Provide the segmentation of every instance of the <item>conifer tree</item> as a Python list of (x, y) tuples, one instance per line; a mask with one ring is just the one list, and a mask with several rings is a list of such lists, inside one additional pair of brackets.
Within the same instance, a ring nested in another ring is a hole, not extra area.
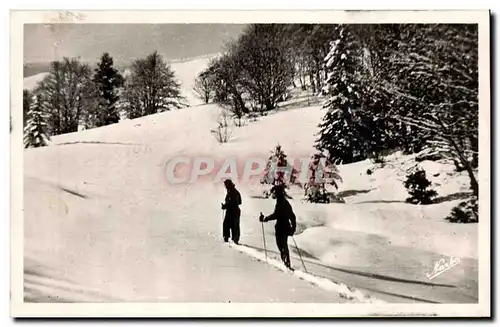
[(117, 103), (119, 99), (119, 88), (123, 86), (124, 78), (117, 69), (113, 67), (113, 59), (108, 53), (104, 53), (101, 57), (92, 79), (94, 84), (93, 86), (96, 97), (96, 108), (91, 109), (91, 124), (98, 127), (116, 123), (121, 119), (117, 108)]
[(24, 129), (24, 144), (25, 148), (34, 147), (38, 147), (47, 146), (49, 139), (46, 133), (47, 125), (46, 121), (47, 119), (46, 115), (42, 111), (41, 95), (34, 95), (30, 105), (30, 109), (27, 116), (28, 116), (26, 127)]
[(430, 204), (433, 202), (433, 198), (437, 196), (437, 192), (429, 187), (433, 184), (427, 179), (425, 170), (421, 169), (417, 169), (406, 176), (407, 178), (404, 183), (405, 188), (407, 189), (410, 196), (406, 200), (406, 202), (416, 204)]
[(325, 155), (321, 153), (316, 153), (311, 158), (308, 168), (308, 182), (304, 187), (306, 200), (315, 203), (329, 203), (334, 193), (329, 192), (326, 187), (327, 185), (331, 185), (338, 189), (337, 181), (342, 182), (342, 179), (338, 172), (337, 167), (327, 159)]
[(26, 89), (24, 89), (23, 92), (23, 129), (26, 125), (28, 120), (28, 113), (30, 109), (32, 97), (32, 95), (30, 91)]
[(369, 151), (369, 145), (366, 141), (367, 134), (365, 132), (363, 116), (360, 112), (362, 103), (360, 94), (362, 90), (359, 80), (358, 73), (360, 53), (356, 37), (350, 32), (349, 27), (340, 24), (338, 34), (340, 38), (332, 43), (330, 52), (325, 59), (327, 68), (329, 71), (324, 92), (330, 96), (323, 107), (329, 109), (321, 122), (319, 137), (316, 142), (316, 148), (320, 151), (327, 151), (329, 155), (329, 160), (346, 164), (365, 159)]
[(265, 191), (264, 193), (265, 197), (274, 196), (274, 187), (279, 185), (283, 185), (288, 189), (290, 184), (300, 185), (300, 183), (297, 176), (299, 172), (293, 167), (293, 163), (288, 162), (287, 156), (280, 145), (278, 144), (272, 152), (270, 156), (265, 169), (263, 178), (261, 180), (261, 184), (273, 185), (269, 191)]

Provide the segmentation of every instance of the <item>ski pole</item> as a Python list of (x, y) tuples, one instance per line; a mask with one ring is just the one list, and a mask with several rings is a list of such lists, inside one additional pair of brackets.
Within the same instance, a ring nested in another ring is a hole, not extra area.
[(294, 238), (293, 235), (291, 236), (296, 248), (299, 255), (301, 261), (304, 268), (304, 270), (307, 274), (307, 270), (304, 262), (301, 255), (300, 251)]
[(266, 243), (265, 236), (264, 223), (263, 221), (261, 222), (263, 237), (264, 248), (266, 261), (266, 263), (268, 259), (267, 258), (267, 252)]
[(224, 211), (226, 210), (222, 209), (221, 210), (222, 215), (223, 229), (223, 238), (224, 236), (224, 222), (225, 216)]

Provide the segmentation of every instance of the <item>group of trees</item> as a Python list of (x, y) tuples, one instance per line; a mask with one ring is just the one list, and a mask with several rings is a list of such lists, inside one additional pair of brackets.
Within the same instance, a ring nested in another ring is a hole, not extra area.
[(288, 88), (299, 85), (304, 90), (311, 87), (313, 93), (319, 92), (326, 77), (326, 72), (322, 62), (327, 53), (334, 25), (300, 24), (254, 24), (249, 26), (238, 39), (227, 44), (224, 55), (212, 61), (207, 68), (198, 75), (195, 85), (195, 90), (203, 101), (208, 102), (213, 101), (228, 109), (238, 118), (251, 111), (263, 112), (276, 108), (277, 104), (287, 98)]
[(452, 160), (458, 170), (465, 170), (468, 175), (473, 196), (471, 200), (454, 209), (451, 220), (462, 221), (478, 221), (477, 200), (479, 191), (475, 170), (478, 166), (478, 25), (404, 24), (385, 25), (339, 25), (334, 32), (329, 54), (324, 58), (328, 74), (325, 91), (328, 95), (328, 101), (324, 104), (328, 111), (324, 117), (316, 145), (318, 150), (327, 152), (329, 159), (335, 162), (348, 163), (370, 158), (376, 158), (386, 150), (401, 149), (408, 154), (425, 151), (428, 158), (447, 158)]
[[(122, 114), (131, 119), (164, 111), (182, 107), (184, 99), (180, 93), (180, 87), (171, 68), (158, 53), (154, 52), (145, 58), (136, 60), (133, 64), (128, 75), (124, 76), (115, 68), (113, 58), (107, 53), (103, 53), (93, 72), (89, 65), (74, 58), (64, 58), (60, 61), (52, 62), (47, 76), (31, 91), (23, 90), (23, 104), (25, 135), (25, 147), (44, 146), (44, 142), (34, 143), (34, 135), (27, 135), (33, 131), (43, 131), (47, 137), (67, 133), (76, 132), (81, 125), (86, 129), (109, 125), (119, 121)], [(32, 127), (26, 129), (27, 124)]]
[(327, 97), (324, 107), (328, 109), (320, 125), (316, 146), (319, 153), (326, 153), (331, 164), (350, 163), (370, 158), (377, 161), (387, 152), (401, 149), (405, 153), (426, 153), (428, 158), (450, 158), (459, 170), (466, 170), (474, 196), (478, 197), (478, 185), (474, 170), (478, 167), (478, 32), (477, 25), (407, 24), (334, 25), (326, 24), (255, 24), (249, 26), (238, 39), (228, 44), (224, 55), (212, 61), (207, 69), (198, 76), (195, 89), (206, 103), (213, 101), (228, 109), (238, 118), (251, 111), (266, 111), (276, 108), (277, 104), (286, 98), (290, 87), (299, 87)]
[(474, 171), (478, 164), (478, 36), (477, 25), (400, 24), (387, 25), (338, 25), (333, 33), (330, 51), (324, 60), (328, 75), (326, 92), (329, 98), (325, 105), (328, 110), (323, 120), (316, 146), (320, 150), (329, 152), (329, 159), (336, 162), (349, 163), (375, 156), (388, 149), (403, 149), (407, 154), (426, 150), (439, 157), (447, 157), (454, 161), (458, 170), (466, 170), (470, 178), (470, 184), (474, 195), (478, 196), (478, 186)]
[[(342, 182), (342, 179), (336, 166), (330, 162), (322, 153), (317, 153), (312, 156), (307, 168), (306, 176), (300, 176), (302, 173), (294, 167), (295, 162), (290, 162), (282, 147), (278, 144), (271, 153), (268, 160), (262, 177), (260, 182), (264, 185), (271, 185), (271, 189), (266, 189), (263, 193), (265, 197), (274, 197), (275, 186), (284, 186), (286, 190), (293, 186), (304, 188), (304, 196), (306, 201), (317, 203), (323, 203), (338, 202), (342, 200), (337, 197), (327, 189), (328, 184), (338, 189), (338, 181)], [(285, 192), (285, 196), (292, 198), (289, 194)], [(301, 177), (307, 179), (301, 181)]]

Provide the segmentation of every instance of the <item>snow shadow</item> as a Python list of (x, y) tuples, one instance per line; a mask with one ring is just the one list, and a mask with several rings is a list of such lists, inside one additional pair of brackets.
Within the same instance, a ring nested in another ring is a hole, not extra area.
[(374, 203), (407, 203), (403, 200), (371, 200), (367, 201), (363, 201), (354, 203), (351, 204), (357, 204)]
[(120, 302), (120, 300), (103, 294), (95, 290), (86, 289), (57, 274), (54, 272), (50, 272), (39, 263), (29, 258), (25, 258), (23, 271), (24, 275), (24, 302), (31, 303), (74, 303), (81, 302), (92, 303), (115, 302)]
[(70, 194), (84, 199), (88, 199), (88, 196), (73, 190), (66, 188), (67, 187), (58, 186), (59, 189)]
[(360, 194), (363, 194), (371, 192), (374, 189), (368, 189), (366, 190), (348, 190), (342, 191), (337, 193), (337, 196), (343, 198), (353, 196)]
[(280, 110), (287, 110), (297, 108), (301, 108), (321, 105), (324, 101), (324, 99), (319, 98), (315, 96), (309, 96), (305, 95), (307, 96), (302, 96), (294, 98), (291, 99), (285, 102), (279, 103), (277, 109)]
[(143, 144), (137, 143), (132, 143), (116, 142), (112, 142), (92, 141), (73, 141), (75, 142), (70, 142), (56, 143), (52, 145), (55, 146), (69, 145), (80, 144), (93, 144), (112, 145), (118, 145), (135, 146), (139, 146)]
[[(28, 181), (32, 181), (39, 184), (43, 185), (48, 186), (54, 189), (60, 190), (67, 193), (80, 198), (85, 199), (90, 199), (90, 196), (83, 193), (62, 185), (58, 183), (50, 181), (44, 180), (40, 178), (32, 176), (24, 176), (25, 180), (24, 183), (26, 188), (26, 186)], [(86, 184), (85, 181), (84, 184)]]
[[(438, 204), (450, 201), (461, 200), (465, 200), (472, 196), (473, 192), (458, 192), (454, 193), (443, 196), (436, 197), (431, 205), (434, 204)], [(407, 203), (406, 201), (400, 200), (371, 200), (367, 201), (364, 201), (353, 203), (354, 204), (377, 203)], [(343, 195), (344, 198), (347, 195)]]
[(442, 302), (434, 301), (417, 297), (400, 294), (391, 292), (383, 291), (380, 290), (367, 287), (363, 287), (364, 290), (376, 293), (378, 293), (390, 296), (395, 297), (406, 299), (412, 301), (427, 303), (438, 304)]
[[(428, 286), (439, 287), (456, 288), (456, 286), (447, 284), (434, 283), (422, 281), (406, 279), (396, 277), (388, 276), (377, 274), (358, 271), (352, 269), (340, 268), (329, 265), (315, 261), (307, 260), (305, 258), (311, 259), (320, 261), (315, 256), (301, 249), (300, 248), (300, 253), (302, 257), (306, 263), (325, 268), (349, 274), (388, 281), (395, 282), (410, 284), (423, 285)], [(242, 243), (242, 245), (264, 252), (264, 249), (260, 247)], [(298, 254), (297, 248), (291, 245), (291, 252)], [(279, 255), (279, 252), (267, 249), (267, 252), (277, 254)], [(329, 278), (326, 276), (319, 276), (325, 278)]]
[(473, 193), (471, 192), (459, 192), (451, 194), (444, 196), (437, 197), (433, 200), (433, 204), (436, 204), (450, 201), (459, 200), (463, 200), (467, 199), (473, 195)]

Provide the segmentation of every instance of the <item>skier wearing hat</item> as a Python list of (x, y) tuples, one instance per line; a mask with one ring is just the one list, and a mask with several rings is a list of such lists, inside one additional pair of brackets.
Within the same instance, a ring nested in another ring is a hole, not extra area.
[(276, 203), (274, 212), (270, 215), (266, 217), (260, 212), (259, 221), (264, 222), (272, 220), (276, 220), (275, 231), (276, 243), (281, 255), (281, 259), (287, 268), (291, 269), (291, 265), (288, 244), (288, 237), (293, 235), (296, 230), (296, 217), (290, 204), (286, 198), (285, 189), (284, 185), (277, 185), (273, 187), (273, 189), (275, 195)]
[(242, 203), (241, 196), (239, 192), (235, 187), (234, 183), (230, 179), (223, 181), (227, 191), (225, 199), (225, 202), (221, 204), (222, 209), (226, 210), (224, 219), (223, 224), (223, 232), (224, 242), (228, 242), (230, 235), (235, 244), (239, 244), (240, 232), (240, 219), (241, 211), (239, 207)]

